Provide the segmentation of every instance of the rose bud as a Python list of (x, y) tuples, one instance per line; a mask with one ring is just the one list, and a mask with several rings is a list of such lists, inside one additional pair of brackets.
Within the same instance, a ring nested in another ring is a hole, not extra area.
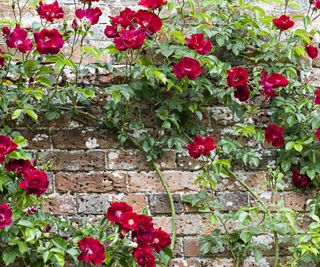
[(49, 233), (52, 229), (51, 225), (47, 224), (44, 228), (43, 230), (45, 233)]

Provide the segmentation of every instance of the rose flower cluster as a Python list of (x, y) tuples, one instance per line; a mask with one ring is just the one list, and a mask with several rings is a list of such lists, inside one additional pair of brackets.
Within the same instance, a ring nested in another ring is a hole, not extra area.
[[(47, 175), (44, 171), (38, 169), (28, 160), (23, 160), (7, 159), (7, 156), (18, 148), (18, 145), (10, 139), (10, 137), (4, 135), (0, 135), (0, 164), (4, 164), (6, 170), (18, 176), (22, 180), (18, 183), (18, 187), (25, 191), (27, 195), (33, 194), (39, 197), (46, 191), (49, 185), (49, 181)], [(2, 203), (0, 206), (0, 228), (4, 228), (12, 224), (12, 220), (11, 219), (12, 215), (12, 211), (10, 207), (7, 203)]]
[[(108, 221), (119, 225), (121, 232), (121, 236), (123, 237), (127, 235), (131, 238), (135, 248), (133, 252), (134, 259), (140, 266), (147, 267), (154, 267), (156, 264), (156, 259), (154, 255), (154, 251), (158, 253), (171, 244), (171, 239), (169, 234), (159, 229), (154, 228), (151, 218), (143, 214), (138, 214), (134, 212), (131, 206), (123, 202), (115, 202), (108, 208), (106, 216)], [(79, 261), (84, 261), (88, 264), (103, 264), (106, 257), (105, 249), (99, 240), (90, 237), (79, 240), (78, 245), (81, 251), (78, 257)]]

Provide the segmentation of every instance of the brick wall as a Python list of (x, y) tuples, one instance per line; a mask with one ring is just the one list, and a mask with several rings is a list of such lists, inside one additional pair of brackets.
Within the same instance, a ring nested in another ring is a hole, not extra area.
[[(103, 216), (110, 202), (114, 200), (123, 200), (133, 205), (135, 211), (142, 211), (145, 207), (151, 212), (157, 225), (162, 227), (167, 231), (171, 230), (170, 210), (168, 202), (158, 177), (153, 170), (145, 161), (141, 153), (129, 145), (122, 147), (113, 135), (106, 130), (82, 118), (75, 120), (66, 117), (53, 123), (43, 121), (36, 125), (18, 125), (17, 129), (29, 140), (29, 149), (37, 153), (40, 157), (40, 161), (53, 160), (53, 166), (50, 176), (51, 182), (46, 203), (45, 209), (59, 215), (68, 216), (75, 218), (89, 217), (96, 220)], [(207, 214), (199, 214), (193, 209), (185, 205), (181, 200), (183, 195), (196, 192), (197, 186), (193, 184), (199, 170), (199, 162), (194, 161), (184, 153), (180, 154), (173, 151), (166, 151), (161, 166), (168, 180), (173, 193), (178, 214), (178, 238), (173, 266), (215, 266), (220, 267), (234, 266), (227, 252), (221, 252), (211, 258), (204, 258), (200, 256), (198, 239), (201, 235), (213, 231)], [(263, 157), (261, 168), (253, 170), (239, 167), (238, 173), (245, 178), (248, 184), (258, 189), (260, 196), (268, 201), (272, 195), (263, 184), (266, 177), (266, 166), (274, 163), (276, 151), (266, 148), (258, 147)], [(237, 185), (226, 180), (221, 183), (216, 194), (226, 210), (235, 210), (246, 204), (254, 204), (248, 194), (240, 190)], [(213, 135), (218, 139), (223, 135), (232, 133), (232, 126), (236, 119), (230, 111), (223, 107), (213, 107), (207, 110), (206, 116), (207, 122), (214, 130)], [(116, 15), (124, 6), (132, 6), (132, 2), (128, 1), (113, 0), (109, 1), (100, 0), (99, 6), (105, 11), (101, 19), (100, 24), (93, 26), (94, 34), (91, 38), (90, 45), (101, 47), (106, 45), (108, 41), (101, 41), (102, 32), (109, 15)], [(302, 228), (306, 226), (304, 215), (306, 203), (310, 196), (305, 194), (296, 192), (292, 189), (281, 193), (276, 197), (283, 197), (287, 206), (301, 213), (299, 220)], [(303, 74), (303, 78), (314, 84), (319, 84), (319, 70), (314, 68)], [(58, 0), (63, 6), (67, 17), (73, 17), (73, 0)], [(24, 23), (29, 24), (35, 19), (35, 11), (29, 7), (25, 13)], [(5, 2), (2, 6), (2, 13), (12, 17), (11, 6)], [(254, 264), (253, 258), (249, 257), (243, 266), (263, 266)], [(288, 253), (284, 247), (281, 251), (283, 261)], [(269, 266), (270, 257), (264, 257), (265, 266)], [(314, 67), (320, 66), (320, 62), (313, 62)], [(268, 244), (268, 235), (264, 240)], [(235, 225), (230, 225), (230, 230)]]

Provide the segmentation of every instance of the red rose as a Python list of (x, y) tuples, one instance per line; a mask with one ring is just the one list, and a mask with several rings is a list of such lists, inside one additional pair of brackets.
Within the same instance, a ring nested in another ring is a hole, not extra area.
[(213, 138), (211, 137), (207, 137), (203, 139), (201, 136), (197, 135), (196, 135), (192, 143), (187, 145), (188, 150), (191, 157), (194, 158), (198, 158), (202, 155), (206, 156), (210, 155), (210, 153), (211, 151), (216, 149), (216, 146)]
[(62, 8), (61, 6), (60, 8), (58, 1), (56, 1), (50, 4), (43, 4), (43, 2), (41, 0), (39, 3), (39, 8), (38, 6), (37, 11), (41, 19), (44, 19), (52, 23), (53, 23), (54, 19), (60, 19), (64, 17), (64, 12)]
[(249, 85), (246, 85), (242, 86), (237, 86), (235, 91), (234, 93), (234, 97), (238, 99), (240, 100), (238, 101), (244, 102), (248, 100), (250, 95), (250, 90), (248, 86)]
[(309, 55), (309, 57), (313, 59), (317, 58), (318, 54), (318, 49), (317, 47), (312, 45), (306, 44), (305, 47), (306, 50), (308, 55)]
[(4, 162), (5, 160), (6, 155), (11, 153), (12, 152), (17, 149), (18, 145), (12, 141), (9, 137), (4, 135), (0, 135), (0, 164)]
[(97, 24), (101, 15), (102, 15), (102, 12), (100, 8), (96, 7), (97, 8), (79, 9), (78, 9), (75, 11), (76, 17), (82, 20), (85, 20), (88, 24), (93, 25)]
[(278, 126), (274, 124), (270, 124), (265, 130), (265, 137), (266, 141), (270, 142), (275, 147), (280, 147), (284, 145), (284, 136), (283, 138), (284, 128), (282, 127), (278, 127)]
[(12, 223), (12, 216), (13, 214), (10, 206), (6, 203), (2, 203), (1, 205), (0, 203), (0, 229), (2, 229), (6, 227), (11, 225)]
[(8, 37), (8, 36), (10, 33), (11, 32), (9, 27), (5, 26), (2, 28), (3, 35), (6, 37)]
[(240, 86), (244, 86), (247, 84), (248, 78), (248, 74), (245, 68), (241, 67), (235, 67), (230, 70), (227, 70), (227, 81), (229, 86), (234, 87)]
[(318, 9), (320, 9), (320, 0), (314, 0), (313, 3), (314, 7)]
[(293, 185), (299, 188), (304, 188), (308, 187), (311, 183), (311, 179), (307, 176), (306, 175), (302, 175), (298, 169), (294, 169), (290, 171), (292, 172), (292, 181)]
[(170, 245), (171, 243), (171, 239), (170, 235), (166, 232), (161, 230), (161, 228), (160, 228), (155, 231), (155, 233), (153, 243), (153, 245), (152, 245), (156, 252), (158, 253), (163, 249)]
[[(0, 57), (0, 67), (3, 67), (4, 65), (5, 60), (4, 57)], [(0, 48), (0, 55), (3, 54), (5, 54)]]
[(133, 20), (135, 22), (141, 26), (141, 30), (142, 28), (148, 36), (152, 35), (160, 30), (162, 26), (162, 21), (159, 16), (151, 12), (149, 12), (145, 10), (140, 10), (134, 15)]
[(139, 30), (121, 30), (119, 34), (119, 37), (114, 38), (114, 42), (116, 46), (116, 48), (120, 51), (124, 51), (130, 48), (135, 49), (139, 49), (142, 47), (146, 37), (146, 35), (142, 30), (138, 29)]
[(285, 15), (282, 15), (278, 18), (274, 18), (273, 21), (274, 25), (282, 31), (286, 30), (294, 26), (295, 23), (294, 22), (290, 17)]
[(140, 2), (138, 4), (142, 6), (147, 8), (151, 8), (155, 9), (167, 4), (167, 1), (165, 0), (140, 0)]
[(273, 97), (277, 95), (276, 91), (272, 90), (275, 88), (284, 87), (288, 85), (288, 80), (282, 75), (278, 73), (274, 73), (269, 76), (268, 77), (268, 72), (263, 72), (261, 76), (260, 84), (264, 87), (264, 91), (263, 89), (262, 94), (268, 97)]
[(320, 88), (318, 88), (315, 93), (315, 98), (314, 102), (317, 106), (318, 105), (320, 104)]
[(81, 252), (78, 257), (79, 262), (80, 261), (84, 261), (88, 264), (93, 264), (98, 265), (103, 264), (106, 257), (105, 249), (103, 245), (101, 244), (99, 240), (93, 238), (87, 237), (89, 238), (84, 238), (79, 241), (78, 244), (79, 248)]
[(71, 25), (74, 30), (76, 30), (78, 27), (79, 26), (77, 21), (78, 20), (74, 19)]
[(188, 47), (196, 51), (200, 54), (203, 55), (209, 53), (210, 53), (211, 50), (213, 45), (212, 46), (212, 42), (209, 40), (205, 40), (203, 34), (194, 34), (184, 40), (186, 41)]
[(26, 212), (30, 215), (34, 215), (38, 210), (38, 207), (37, 206), (34, 206), (27, 208)]
[(46, 172), (40, 170), (33, 168), (35, 169), (28, 169), (24, 171), (23, 176), (24, 180), (18, 184), (19, 187), (25, 191), (28, 195), (30, 194), (34, 194), (37, 196), (41, 196), (47, 189), (49, 185), (48, 177), (46, 173)]
[(124, 202), (113, 202), (110, 206), (107, 211), (106, 218), (107, 216), (108, 221), (116, 223), (119, 223), (122, 215), (125, 213), (134, 211), (133, 210), (132, 207), (127, 204)]
[(202, 70), (201, 67), (200, 62), (192, 58), (188, 57), (184, 57), (184, 58), (175, 64), (173, 66), (173, 71), (176, 76), (178, 79), (182, 79), (186, 76), (191, 80), (196, 80), (198, 76), (202, 74)]
[(61, 33), (55, 28), (51, 30), (46, 29), (42, 29), (40, 32), (36, 32), (34, 33), (36, 45), (37, 49), (40, 54), (51, 54), (53, 55), (59, 53), (60, 49), (63, 47), (64, 43)]
[(131, 30), (135, 29), (134, 25), (132, 21), (136, 13), (136, 12), (130, 9), (131, 8), (126, 8), (122, 11), (121, 11), (119, 15), (114, 17), (110, 17), (111, 22), (112, 26), (113, 26), (116, 28), (120, 26), (122, 30), (123, 29), (129, 29)]
[(151, 245), (154, 239), (155, 235), (155, 230), (153, 225), (152, 218), (149, 217), (143, 214), (142, 214), (140, 215), (139, 216), (139, 222), (137, 228), (137, 230), (132, 232), (132, 235), (133, 241), (139, 244), (139, 246), (147, 246)]
[(19, 26), (21, 25), (16, 25), (15, 29), (7, 36), (6, 43), (10, 48), (17, 48), (20, 52), (25, 53), (26, 53), (32, 49), (33, 43), (32, 45), (32, 40), (27, 38), (28, 36), (28, 32), (24, 29)]
[(320, 129), (319, 127), (316, 131), (316, 137), (319, 142), (320, 140)]
[(137, 247), (134, 251), (133, 255), (135, 259), (135, 260), (140, 266), (145, 267), (154, 267), (155, 265), (156, 260), (151, 248), (149, 247)]
[(109, 38), (114, 38), (118, 36), (118, 32), (116, 28), (112, 26), (108, 25), (107, 25), (104, 31), (104, 34)]
[(50, 224), (48, 224), (43, 228), (43, 232), (48, 233), (52, 230), (52, 228)]
[(8, 162), (5, 167), (9, 172), (14, 172), (19, 175), (21, 175), (27, 170), (31, 168), (33, 168), (33, 164), (28, 160), (22, 160), (24, 159), (17, 160), (13, 159)]
[(136, 230), (138, 229), (139, 221), (139, 216), (137, 213), (133, 212), (126, 212), (122, 214), (120, 218), (120, 225), (123, 230), (128, 231), (132, 230)]

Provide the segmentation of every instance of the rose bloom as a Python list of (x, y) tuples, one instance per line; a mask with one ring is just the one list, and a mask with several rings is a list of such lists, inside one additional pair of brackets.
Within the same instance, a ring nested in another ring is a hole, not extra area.
[(33, 164), (28, 160), (24, 160), (22, 159), (18, 160), (14, 159), (8, 162), (5, 167), (7, 171), (11, 172), (15, 172), (17, 175), (21, 175), (27, 170), (31, 168), (33, 168)]
[(277, 92), (272, 89), (277, 88), (288, 86), (288, 80), (282, 75), (278, 73), (272, 73), (272, 74), (268, 76), (268, 72), (263, 72), (261, 76), (260, 84), (264, 87), (262, 94), (266, 96), (267, 97), (273, 97), (277, 95)]
[(197, 159), (195, 158), (199, 158), (202, 155), (206, 156), (210, 155), (210, 153), (211, 151), (216, 149), (216, 144), (215, 146), (214, 138), (210, 137), (202, 138), (201, 136), (197, 135), (196, 135), (192, 143), (187, 145), (188, 150), (191, 157)]
[(149, 12), (145, 10), (140, 10), (134, 15), (133, 20), (133, 21), (140, 25), (141, 27), (144, 31), (148, 36), (152, 35), (160, 30), (162, 26), (162, 21), (159, 16), (151, 12)]
[(43, 2), (41, 0), (39, 3), (39, 8), (38, 6), (37, 11), (41, 19), (44, 19), (49, 22), (53, 23), (54, 21), (54, 19), (60, 19), (64, 17), (64, 12), (62, 8), (61, 6), (60, 8), (58, 1), (56, 1), (50, 4), (43, 4)]
[(211, 50), (213, 46), (211, 41), (209, 40), (205, 40), (203, 34), (194, 34), (184, 40), (186, 41), (188, 47), (196, 51), (201, 55), (207, 54), (210, 53)]
[(45, 29), (43, 29), (39, 32), (35, 32), (34, 34), (35, 38), (36, 46), (37, 49), (40, 54), (49, 54), (53, 55), (59, 53), (60, 49), (63, 47), (64, 43), (61, 33), (55, 28), (51, 30)]
[(161, 230), (161, 228), (160, 228), (155, 231), (153, 243), (152, 245), (154, 249), (157, 253), (160, 253), (161, 250), (165, 248), (171, 244), (171, 239), (170, 235), (166, 232)]
[(241, 67), (235, 67), (230, 70), (227, 70), (227, 81), (229, 86), (231, 87), (244, 86), (247, 84), (248, 78), (248, 74), (245, 68)]
[(302, 175), (298, 169), (293, 169), (292, 171), (291, 169), (292, 175), (292, 184), (297, 187), (300, 188), (304, 188), (308, 187), (311, 183), (311, 179), (307, 176), (306, 175)]
[(135, 260), (140, 266), (147, 267), (155, 267), (155, 264), (156, 260), (154, 254), (153, 256), (152, 248), (150, 247), (137, 247), (134, 251), (133, 255)]
[(115, 43), (116, 48), (120, 51), (124, 51), (131, 48), (132, 49), (139, 49), (143, 46), (146, 36), (146, 34), (140, 29), (136, 30), (121, 30), (119, 34), (119, 37), (114, 38), (113, 42)]
[(274, 25), (282, 31), (286, 30), (294, 26), (295, 23), (294, 22), (290, 17), (285, 15), (282, 15), (278, 18), (274, 18), (273, 21)]
[(99, 240), (93, 238), (87, 237), (89, 238), (85, 238), (81, 239), (78, 243), (78, 246), (81, 251), (81, 252), (78, 257), (79, 262), (80, 261), (84, 261), (88, 264), (93, 264), (98, 265), (103, 264), (106, 257), (105, 249), (103, 245), (101, 244)]
[(125, 213), (130, 212), (134, 211), (133, 210), (131, 206), (124, 202), (113, 202), (108, 209), (106, 215), (108, 221), (116, 223), (119, 223), (122, 215)]
[(6, 228), (6, 227), (11, 225), (12, 223), (12, 216), (13, 214), (10, 206), (6, 203), (2, 203), (1, 205), (0, 203), (0, 229)]
[(138, 243), (139, 246), (147, 246), (152, 245), (155, 235), (155, 230), (153, 225), (152, 218), (148, 217), (147, 215), (141, 214), (139, 216), (139, 222), (137, 228), (137, 230), (132, 232), (132, 238), (134, 242)]
[(305, 47), (307, 53), (310, 58), (314, 59), (318, 57), (318, 47), (312, 45), (306, 44)]
[(313, 3), (313, 4), (316, 9), (320, 9), (320, 0), (314, 0)]
[(315, 93), (315, 98), (314, 102), (317, 106), (318, 105), (320, 104), (320, 88), (318, 88)]
[(245, 85), (243, 86), (237, 86), (235, 91), (234, 93), (234, 97), (238, 99), (239, 101), (244, 102), (248, 100), (250, 96), (250, 90), (248, 86), (249, 85)]
[(5, 26), (2, 28), (2, 32), (5, 37), (9, 37), (8, 36), (10, 33), (11, 32), (9, 27)]
[(32, 42), (32, 40), (26, 37), (28, 37), (28, 32), (24, 29), (20, 27), (21, 26), (17, 24), (14, 30), (8, 34), (6, 41), (6, 43), (10, 48), (14, 48), (18, 49), (21, 53), (26, 53), (31, 50), (32, 50), (33, 45)]
[(320, 140), (320, 129), (319, 127), (316, 131), (316, 137), (319, 142)]
[(94, 25), (98, 23), (99, 19), (102, 14), (102, 12), (100, 8), (96, 7), (97, 8), (79, 9), (78, 8), (75, 12), (76, 15), (78, 19), (84, 20), (91, 25)]
[(18, 145), (11, 140), (10, 137), (4, 135), (0, 135), (0, 164), (4, 162), (5, 160), (6, 155), (11, 153), (12, 152), (17, 149)]
[(28, 195), (33, 194), (37, 196), (41, 196), (47, 189), (49, 185), (49, 181), (46, 172), (40, 170), (33, 168), (35, 169), (28, 169), (24, 171), (23, 176), (24, 180), (18, 184), (19, 187), (25, 191)]
[(200, 62), (192, 58), (188, 57), (184, 57), (184, 58), (175, 64), (173, 66), (173, 71), (177, 78), (179, 79), (183, 79), (184, 77), (188, 77), (188, 79), (192, 80), (196, 80), (198, 76), (202, 74), (202, 70), (201, 67)]
[(137, 213), (133, 212), (126, 212), (122, 214), (120, 218), (120, 225), (121, 229), (125, 231), (136, 230), (138, 229), (139, 221), (139, 216)]
[(282, 127), (278, 127), (278, 126), (274, 124), (270, 124), (265, 130), (265, 138), (267, 142), (272, 143), (273, 146), (276, 147), (280, 147), (284, 145), (284, 136), (283, 138), (284, 128)]
[(167, 1), (165, 0), (140, 0), (139, 5), (144, 7), (146, 8), (150, 8), (155, 9), (167, 4)]

